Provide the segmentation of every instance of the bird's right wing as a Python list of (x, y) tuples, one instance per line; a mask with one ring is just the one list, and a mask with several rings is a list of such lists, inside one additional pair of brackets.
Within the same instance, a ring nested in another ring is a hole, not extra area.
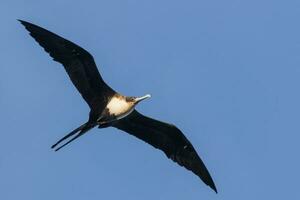
[(200, 158), (192, 145), (184, 135), (178, 128), (173, 125), (162, 122), (145, 116), (134, 110), (130, 115), (115, 122), (114, 122), (112, 126), (124, 131), (125, 131), (134, 136), (161, 150), (170, 158), (175, 162), (196, 174), (196, 175), (202, 179), (202, 181), (212, 188), (216, 193), (217, 191), (215, 185), (208, 171), (203, 162)]
[[(92, 110), (97, 109), (97, 106), (103, 107), (106, 102), (105, 96), (109, 96), (109, 93), (115, 93), (103, 80), (98, 70), (93, 58), (91, 54), (79, 46), (45, 29), (31, 23), (25, 21), (19, 20), (25, 27), (29, 31), (31, 36), (48, 52), (53, 59), (63, 65), (71, 80), (82, 96), (88, 104)], [(103, 95), (104, 92), (107, 95)], [(103, 102), (103, 105), (100, 103)]]

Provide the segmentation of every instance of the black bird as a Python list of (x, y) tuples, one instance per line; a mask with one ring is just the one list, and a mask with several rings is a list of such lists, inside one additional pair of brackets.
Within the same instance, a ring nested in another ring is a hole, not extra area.
[[(145, 99), (149, 98), (150, 94), (140, 97), (127, 97), (116, 92), (104, 82), (98, 70), (94, 60), (91, 54), (79, 46), (45, 29), (31, 23), (21, 20), (19, 20), (25, 27), (29, 31), (31, 36), (43, 47), (45, 51), (49, 53), (52, 58), (63, 65), (72, 82), (90, 107), (89, 120), (65, 136), (52, 146), (57, 151), (96, 126), (99, 128), (113, 127), (125, 131), (134, 136), (163, 151), (166, 156), (197, 175), (205, 183), (213, 189), (217, 193), (215, 185), (207, 169), (190, 142), (178, 128), (172, 124), (166, 123), (150, 118), (139, 113), (135, 108), (138, 103)], [(74, 135), (74, 137), (56, 149), (59, 143)]]

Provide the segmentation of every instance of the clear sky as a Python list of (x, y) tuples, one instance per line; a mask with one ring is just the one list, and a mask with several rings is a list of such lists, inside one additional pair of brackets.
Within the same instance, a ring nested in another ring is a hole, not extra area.
[[(1, 0), (0, 5), (0, 20), (1, 24), (0, 39), (1, 64), (0, 69), (0, 199), (11, 200), (21, 199), (36, 200), (70, 199), (74, 200), (93, 199), (160, 200), (205, 199), (242, 200), (265, 199), (300, 199), (299, 181), (300, 101), (299, 89), (300, 83), (300, 1), (258, 0), (245, 1), (235, 0), (192, 0), (188, 1), (170, 0), (147, 0), (65, 1)], [(87, 120), (89, 109), (67, 76), (62, 66), (52, 60), (32, 38), (16, 19), (23, 19), (42, 26), (82, 46), (92, 54), (104, 79), (116, 90), (126, 95), (137, 95), (152, 94), (152, 98), (139, 104), (138, 111), (158, 119), (176, 124), (190, 140), (206, 164), (220, 193), (216, 194), (194, 175), (166, 158), (164, 154), (141, 141), (116, 129), (94, 129), (86, 135), (59, 152), (53, 152), (50, 148), (58, 139)]]

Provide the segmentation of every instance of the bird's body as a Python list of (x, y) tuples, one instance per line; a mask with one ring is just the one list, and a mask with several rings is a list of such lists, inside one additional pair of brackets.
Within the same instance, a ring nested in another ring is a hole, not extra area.
[[(96, 126), (100, 128), (113, 127), (124, 131), (134, 136), (163, 151), (167, 157), (195, 173), (199, 177), (217, 193), (215, 185), (207, 169), (190, 142), (176, 126), (147, 117), (139, 113), (135, 108), (139, 102), (150, 97), (150, 95), (146, 95), (141, 97), (127, 97), (116, 92), (105, 83), (100, 74), (93, 58), (90, 53), (79, 46), (43, 28), (25, 21), (19, 20), (25, 27), (29, 31), (31, 36), (48, 52), (53, 59), (63, 65), (72, 82), (90, 107), (90, 112), (88, 121), (77, 128), (65, 136), (52, 146), (56, 151), (78, 138)], [(74, 137), (64, 144), (57, 148), (58, 144), (74, 135)]]
[(137, 104), (136, 99), (140, 99), (140, 101), (144, 99), (152, 97), (149, 94), (142, 97), (137, 98), (129, 97), (124, 96), (117, 93), (111, 97), (104, 109), (101, 113), (97, 120), (98, 124), (101, 125), (108, 123), (111, 123), (117, 120), (119, 120), (131, 114), (134, 109), (136, 104)]
[(126, 101), (126, 96), (125, 98), (122, 96), (117, 96), (115, 95), (109, 102), (106, 107), (107, 110), (109, 114), (115, 115), (117, 120), (125, 117), (132, 112), (134, 108), (133, 105), (132, 105)]

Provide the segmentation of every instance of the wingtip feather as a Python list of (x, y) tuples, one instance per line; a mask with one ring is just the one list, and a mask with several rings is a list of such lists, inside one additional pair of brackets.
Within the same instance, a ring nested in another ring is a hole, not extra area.
[(17, 19), (17, 21), (18, 21), (23, 25), (25, 26), (26, 23), (29, 23), (25, 21), (20, 19)]
[(217, 189), (214, 183), (213, 184), (208, 186), (212, 187), (210, 188), (214, 190), (216, 194), (218, 193)]

